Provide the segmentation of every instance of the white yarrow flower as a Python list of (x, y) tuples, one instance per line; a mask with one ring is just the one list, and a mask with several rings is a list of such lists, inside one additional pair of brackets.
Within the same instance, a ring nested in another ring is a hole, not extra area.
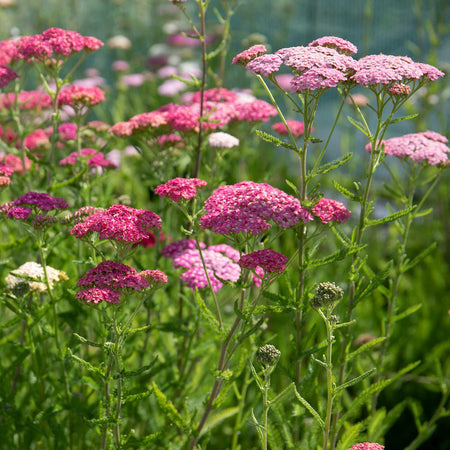
[(211, 133), (208, 137), (208, 142), (211, 147), (220, 148), (230, 148), (235, 147), (239, 145), (239, 139), (227, 133), (223, 132), (217, 132)]

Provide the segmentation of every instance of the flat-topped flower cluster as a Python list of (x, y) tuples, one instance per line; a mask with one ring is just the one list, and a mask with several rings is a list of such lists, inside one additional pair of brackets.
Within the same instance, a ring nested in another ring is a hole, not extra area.
[[(313, 91), (336, 87), (339, 83), (358, 84), (363, 86), (384, 85), (391, 85), (395, 83), (404, 83), (403, 86), (412, 81), (434, 81), (445, 74), (432, 65), (414, 62), (410, 57), (387, 55), (368, 55), (356, 61), (351, 55), (357, 53), (357, 47), (350, 42), (338, 37), (326, 36), (313, 41), (306, 46), (297, 46), (279, 49), (274, 54), (269, 54), (263, 45), (256, 45), (236, 55), (232, 62), (245, 67), (249, 72), (266, 77), (270, 77), (275, 81), (274, 74), (278, 73), (283, 66), (290, 69), (294, 75), (290, 82), (291, 92)], [(404, 94), (408, 90), (395, 88), (390, 94), (395, 95)]]

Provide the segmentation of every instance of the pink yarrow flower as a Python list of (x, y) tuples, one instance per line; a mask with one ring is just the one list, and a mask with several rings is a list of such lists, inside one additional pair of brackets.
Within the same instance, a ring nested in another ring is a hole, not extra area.
[(284, 272), (288, 258), (284, 255), (270, 249), (264, 249), (248, 254), (242, 256), (239, 261), (239, 266), (243, 268), (251, 269), (255, 270), (258, 266), (263, 269), (265, 274), (273, 274), (277, 273), (280, 274)]
[(330, 222), (343, 223), (347, 221), (351, 216), (350, 211), (346, 209), (344, 205), (340, 202), (330, 199), (326, 198), (322, 198), (312, 209), (313, 214), (320, 218), (323, 224), (326, 224)]
[(274, 73), (278, 71), (283, 62), (280, 56), (273, 54), (266, 54), (255, 58), (246, 65), (245, 67), (250, 73), (257, 74), (267, 77)]
[[(38, 91), (22, 91), (17, 94), (17, 105), (20, 110), (29, 110), (34, 109), (38, 110), (51, 108), (52, 104), (52, 100), (49, 94)], [(0, 95), (0, 108), (10, 109), (15, 106), (16, 98), (16, 93), (6, 93)]]
[(197, 188), (203, 187), (207, 185), (206, 181), (196, 178), (175, 178), (162, 185), (158, 186), (155, 190), (156, 194), (162, 197), (169, 197), (173, 202), (178, 202), (182, 199), (184, 200), (188, 200), (195, 197), (197, 193)]
[(180, 275), (180, 279), (191, 289), (201, 289), (209, 286), (208, 279), (205, 272), (205, 266), (214, 293), (224, 286), (222, 280), (231, 282), (235, 282), (240, 278), (241, 271), (235, 260), (239, 253), (234, 249), (224, 244), (207, 248), (204, 243), (200, 243), (201, 255), (194, 240), (182, 240), (170, 244), (163, 249), (163, 255), (172, 258), (174, 267), (179, 268), (188, 269)]
[[(290, 119), (286, 120), (287, 125), (293, 136), (298, 137), (303, 135), (305, 130), (304, 123), (296, 120)], [(279, 122), (272, 125), (272, 129), (279, 134), (284, 135), (288, 135), (288, 130), (283, 122)], [(311, 132), (315, 129), (312, 127)]]
[[(117, 167), (115, 163), (105, 158), (103, 154), (94, 149), (88, 148), (82, 148), (80, 152), (81, 157), (87, 157), (87, 163), (89, 167), (102, 167), (108, 169)], [(79, 157), (78, 152), (73, 152), (59, 162), (59, 166), (64, 166), (68, 165), (73, 166), (75, 165)]]
[(103, 90), (97, 87), (86, 87), (75, 85), (69, 87), (61, 90), (58, 97), (58, 105), (68, 105), (78, 109), (82, 107), (91, 107), (100, 103), (106, 101), (105, 95)]
[(292, 92), (298, 92), (308, 90), (313, 91), (321, 89), (327, 89), (331, 87), (335, 87), (342, 81), (346, 81), (347, 79), (346, 75), (340, 71), (336, 69), (325, 67), (314, 67), (291, 79), (291, 84)]
[(248, 49), (236, 55), (232, 60), (232, 64), (235, 64), (245, 66), (253, 59), (262, 55), (268, 51), (264, 45), (254, 45)]
[(319, 46), (332, 48), (338, 52), (342, 54), (349, 55), (354, 54), (358, 51), (356, 46), (350, 42), (344, 39), (338, 37), (332, 36), (325, 36), (315, 40), (308, 44), (308, 46)]
[(265, 183), (255, 183), (248, 180), (234, 185), (224, 185), (215, 190), (211, 196), (205, 201), (204, 208), (206, 213), (200, 220), (200, 226), (205, 229), (210, 229), (215, 233), (227, 235), (234, 233), (246, 232), (258, 235), (271, 228), (270, 220), (284, 228), (290, 227), (301, 221), (306, 222), (313, 220), (312, 216), (306, 208), (302, 207), (298, 199)]
[(347, 450), (382, 450), (386, 447), (380, 444), (376, 443), (363, 442), (365, 443), (359, 443), (354, 445)]
[(149, 233), (156, 228), (160, 230), (161, 224), (161, 218), (151, 211), (147, 210), (130, 208), (130, 206), (120, 205), (114, 205), (103, 211), (97, 212), (88, 216), (81, 222), (76, 224), (71, 231), (71, 234), (78, 238), (86, 237), (94, 233), (98, 233), (100, 239), (108, 239), (118, 241), (133, 242), (137, 242), (149, 237)]
[[(384, 153), (399, 158), (410, 158), (416, 164), (425, 163), (431, 165), (447, 164), (448, 159), (448, 155), (450, 148), (445, 144), (449, 141), (446, 137), (432, 131), (427, 131), (423, 132), (407, 134), (400, 137), (395, 137), (382, 141), (384, 148)], [(366, 146), (366, 151), (371, 152), (371, 143)]]

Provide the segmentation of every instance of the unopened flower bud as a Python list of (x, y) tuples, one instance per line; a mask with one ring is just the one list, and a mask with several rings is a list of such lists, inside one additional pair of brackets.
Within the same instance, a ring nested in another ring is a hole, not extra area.
[(341, 300), (343, 296), (343, 290), (338, 286), (331, 282), (324, 282), (319, 284), (316, 288), (315, 295), (311, 301), (314, 308), (329, 307)]
[(264, 364), (270, 366), (272, 366), (276, 364), (281, 355), (281, 352), (274, 346), (270, 344), (268, 344), (264, 346), (259, 348), (257, 352), (257, 359)]

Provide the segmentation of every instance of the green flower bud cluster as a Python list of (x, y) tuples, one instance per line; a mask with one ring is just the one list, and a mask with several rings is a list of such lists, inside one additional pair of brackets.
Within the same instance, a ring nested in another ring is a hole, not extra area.
[(313, 307), (316, 308), (326, 307), (327, 308), (334, 306), (337, 302), (341, 300), (343, 296), (343, 290), (338, 286), (331, 282), (321, 282), (316, 288), (315, 295), (311, 301)]
[(257, 359), (261, 362), (266, 365), (271, 366), (276, 364), (281, 355), (281, 352), (274, 346), (270, 344), (268, 344), (264, 346), (259, 348), (257, 352)]

